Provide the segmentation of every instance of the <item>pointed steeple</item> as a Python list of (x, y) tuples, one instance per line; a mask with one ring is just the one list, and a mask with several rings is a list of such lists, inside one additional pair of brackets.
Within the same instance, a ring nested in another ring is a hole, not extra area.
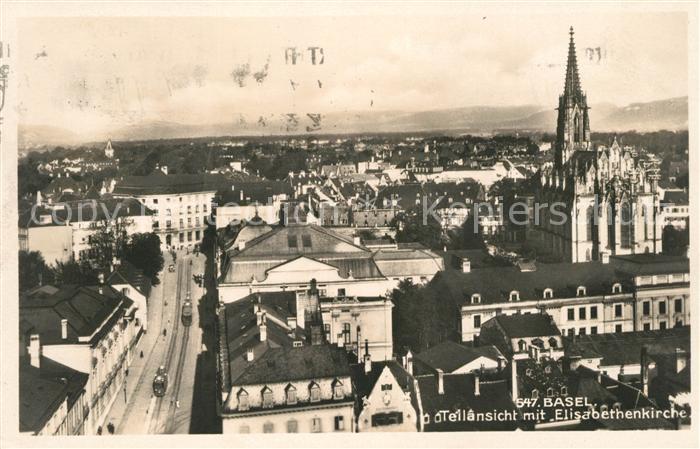
[(567, 66), (564, 92), (564, 96), (567, 100), (567, 104), (571, 104), (580, 101), (583, 95), (581, 89), (581, 85), (578, 70), (574, 37), (574, 32), (573, 27), (570, 27), (570, 37), (568, 53)]

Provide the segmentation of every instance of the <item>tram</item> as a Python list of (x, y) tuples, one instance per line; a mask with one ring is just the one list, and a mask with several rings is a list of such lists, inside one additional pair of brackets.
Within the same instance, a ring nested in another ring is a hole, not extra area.
[(183, 325), (190, 326), (192, 322), (192, 304), (189, 295), (182, 307), (181, 318)]
[(164, 366), (160, 366), (158, 369), (153, 381), (153, 391), (155, 396), (160, 397), (164, 396), (168, 386), (168, 375), (166, 371)]

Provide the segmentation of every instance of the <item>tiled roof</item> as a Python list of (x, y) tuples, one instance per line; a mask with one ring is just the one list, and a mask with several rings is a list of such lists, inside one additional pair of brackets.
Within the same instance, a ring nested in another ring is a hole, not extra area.
[(443, 375), (444, 394), (438, 393), (437, 375), (423, 376), (417, 376), (423, 412), (431, 420), (425, 424), (424, 431), (514, 430), (518, 425), (517, 421), (496, 420), (490, 421), (451, 421), (446, 419), (441, 422), (435, 422), (434, 416), (444, 411), (471, 410), (475, 412), (512, 411), (516, 409), (510, 397), (510, 390), (506, 381), (480, 381), (480, 394), (475, 396), (475, 382), (474, 375), (469, 374)]
[[(19, 227), (23, 228), (50, 225), (63, 225), (67, 222), (97, 222), (114, 218), (154, 215), (153, 211), (135, 199), (103, 199), (101, 200), (87, 200), (71, 201), (60, 205), (55, 205), (51, 208), (45, 207), (39, 207), (34, 210), (30, 209), (23, 212), (19, 215)], [(56, 218), (47, 223), (40, 222), (40, 218), (43, 214)]]
[(668, 190), (664, 192), (664, 197), (662, 203), (671, 203), (677, 205), (688, 205), (689, 201), (688, 192), (680, 190)]
[(282, 181), (265, 181), (255, 182), (236, 182), (232, 184), (230, 188), (218, 191), (216, 200), (220, 206), (230, 203), (240, 205), (244, 205), (253, 203), (268, 204), (273, 196), (285, 194), (290, 196), (293, 194), (293, 190), (289, 184)]
[(660, 254), (648, 254), (642, 254), (619, 256), (612, 256), (610, 260), (617, 266), (619, 271), (633, 275), (651, 275), (677, 273), (689, 273), (689, 258), (683, 255), (679, 256)]
[(19, 387), (19, 410), (20, 432), (39, 432), (62, 403), (67, 400), (69, 409), (83, 392), (88, 378), (88, 374), (82, 373), (42, 356), (40, 360), (40, 369), (30, 365), (28, 358), (20, 358)]
[[(119, 317), (119, 314), (113, 315), (117, 308), (126, 309), (134, 303), (109, 286), (104, 286), (101, 294), (98, 286), (82, 287), (67, 285), (57, 289), (53, 288), (41, 287), (31, 290), (20, 296), (20, 318), (30, 323), (33, 331), (39, 333), (42, 344), (53, 344), (78, 343), (79, 337), (89, 337), (94, 334), (91, 342), (98, 340), (100, 335), (99, 330), (104, 330), (111, 323), (103, 324), (110, 315)], [(68, 319), (68, 330), (67, 339), (61, 339), (61, 319)]]
[(601, 365), (610, 366), (640, 363), (641, 346), (646, 346), (648, 353), (652, 358), (657, 354), (675, 354), (676, 347), (690, 352), (690, 327), (683, 327), (659, 330), (602, 334), (577, 336), (575, 340), (566, 346), (566, 356), (571, 357), (587, 356), (592, 357), (602, 357)]
[(150, 293), (151, 287), (151, 282), (149, 278), (143, 274), (143, 270), (136, 268), (134, 265), (127, 261), (122, 261), (112, 274), (107, 278), (107, 283), (111, 285), (128, 284), (134, 287), (147, 298)]
[(443, 272), (440, 277), (459, 304), (476, 293), (481, 294), (481, 303), (496, 303), (509, 301), (511, 291), (519, 291), (520, 301), (543, 300), (544, 289), (549, 288), (553, 289), (553, 299), (575, 297), (579, 286), (585, 286), (587, 295), (611, 294), (613, 283), (620, 282), (623, 286), (623, 292), (630, 291), (624, 286), (629, 277), (617, 272), (614, 264), (604, 264), (595, 262), (573, 264), (569, 263), (537, 264), (537, 270), (522, 272), (516, 267), (488, 267), (472, 269), (470, 273), (463, 273), (455, 270)]
[(504, 314), (498, 315), (490, 320), (494, 320), (499, 324), (506, 334), (508, 338), (522, 338), (560, 335), (560, 332), (550, 315), (537, 313), (538, 314), (522, 314), (506, 315)]
[(485, 357), (496, 361), (500, 358), (504, 358), (500, 351), (496, 347), (491, 345), (475, 347), (470, 347), (451, 341), (446, 341), (414, 355), (415, 359), (434, 369), (441, 369), (446, 373), (450, 373), (467, 364), (481, 357)]
[(223, 175), (217, 174), (178, 174), (166, 175), (158, 173), (146, 176), (128, 176), (118, 180), (113, 192), (114, 195), (141, 195), (174, 194), (193, 193), (215, 191), (222, 189), (230, 188), (231, 181)]
[(318, 379), (351, 376), (350, 367), (345, 349), (329, 344), (324, 344), (288, 348), (272, 348), (267, 351), (259, 358), (253, 361), (240, 376), (232, 380), (232, 385), (257, 385), (307, 379), (311, 380)]

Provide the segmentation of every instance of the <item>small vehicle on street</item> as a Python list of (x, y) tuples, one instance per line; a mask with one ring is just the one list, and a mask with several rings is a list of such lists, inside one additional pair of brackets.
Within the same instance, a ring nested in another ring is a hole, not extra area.
[(160, 366), (158, 369), (153, 381), (153, 391), (155, 396), (160, 397), (164, 396), (168, 386), (168, 375), (166, 371), (164, 366)]
[(182, 309), (181, 318), (183, 325), (188, 326), (190, 326), (192, 322), (192, 304), (190, 299), (188, 295), (187, 300), (183, 303)]
[(169, 264), (168, 271), (170, 272), (174, 272), (175, 270), (175, 265), (171, 264), (170, 266)]

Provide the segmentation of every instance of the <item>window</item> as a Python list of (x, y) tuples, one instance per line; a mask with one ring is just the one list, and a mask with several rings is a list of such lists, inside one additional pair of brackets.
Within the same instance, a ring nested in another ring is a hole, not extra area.
[(586, 287), (584, 286), (579, 286), (577, 289), (577, 296), (585, 296), (586, 294)]
[(388, 391), (392, 390), (392, 384), (382, 384), (381, 387), (381, 391)]
[(658, 305), (660, 315), (666, 315), (667, 311), (667, 302), (662, 300)]
[(554, 389), (550, 387), (550, 388), (547, 389), (547, 397), (552, 397), (554, 394)]
[(273, 394), (271, 389), (267, 387), (264, 387), (262, 391), (262, 397), (263, 401), (262, 404), (263, 408), (272, 408), (273, 406)]
[(512, 301), (519, 301), (519, 292), (517, 291), (511, 291), (509, 296), (509, 300)]
[(166, 209), (166, 215), (169, 216), (171, 215), (171, 209)]
[(297, 242), (296, 235), (289, 235), (288, 238), (288, 247), (296, 249), (297, 247)]
[(298, 421), (297, 421), (294, 419), (287, 421), (287, 433), (298, 433)]
[(538, 399), (539, 395), (539, 391), (537, 389), (533, 389), (531, 393), (531, 398), (534, 399)]
[(322, 432), (321, 431), (321, 419), (319, 418), (314, 418), (312, 419), (311, 428), (311, 432), (316, 433)]
[(311, 238), (310, 235), (306, 234), (305, 234), (303, 235), (302, 236), (302, 243), (304, 248), (311, 248), (312, 246)]
[(184, 221), (181, 217), (179, 220), (179, 227), (182, 228), (184, 227)]
[(579, 319), (581, 320), (585, 320), (586, 318), (586, 308), (584, 307), (580, 307), (579, 310)]
[(568, 329), (567, 333), (568, 337), (573, 337), (575, 334), (575, 329), (573, 328), (569, 328), (571, 329)]
[(623, 329), (623, 326), (621, 324), (617, 324), (616, 326), (615, 324), (615, 332), (618, 333), (622, 333)]
[(158, 204), (158, 199), (156, 198), (153, 199), (153, 204)]
[(651, 323), (644, 323), (643, 325), (643, 329), (644, 331), (648, 331), (651, 330)]
[(372, 427), (386, 426), (390, 425), (401, 424), (403, 423), (403, 412), (390, 412), (388, 413), (378, 413), (372, 416), (371, 421)]
[(592, 335), (596, 335), (598, 333), (597, 330), (597, 326), (592, 326), (590, 329), (590, 334)]
[(677, 313), (682, 313), (683, 311), (683, 303), (681, 298), (676, 298), (674, 301), (674, 312)]
[(519, 351), (521, 351), (521, 352), (526, 350), (526, 342), (523, 340), (519, 340), (518, 345)]
[(350, 344), (351, 340), (351, 324), (349, 323), (343, 323), (343, 331), (344, 343), (346, 344)]
[(475, 328), (480, 328), (481, 324), (481, 317), (480, 315), (476, 315), (473, 317), (474, 327)]
[(346, 296), (346, 292), (345, 288), (339, 288), (338, 291), (337, 296), (341, 297), (345, 297)]
[(297, 403), (297, 398), (296, 389), (293, 385), (289, 384), (287, 387), (286, 392), (286, 401), (288, 405), (293, 405)]
[(479, 294), (473, 294), (471, 297), (471, 303), (474, 304), (479, 304), (481, 301), (481, 295)]
[(192, 241), (192, 233), (193, 232), (189, 231), (187, 233), (187, 241)]
[(644, 301), (642, 304), (642, 312), (643, 316), (647, 316), (650, 315), (650, 302), (648, 301)]
[(263, 426), (263, 433), (273, 433), (274, 431), (274, 424), (271, 422), (265, 422)]
[(200, 239), (200, 231), (196, 231), (195, 233), (196, 237), (196, 240), (199, 241)]
[(344, 417), (342, 416), (335, 416), (334, 421), (334, 427), (335, 431), (343, 431), (344, 429)]
[(620, 283), (614, 283), (612, 287), (612, 293), (621, 293), (622, 291), (622, 287)]
[(659, 324), (659, 329), (664, 330), (667, 328), (667, 324), (666, 321), (660, 321)]
[(622, 304), (615, 304), (614, 307), (614, 316), (617, 318), (619, 318), (623, 316), (623, 311)]
[(333, 398), (336, 400), (343, 399), (345, 395), (344, 396), (344, 392), (343, 383), (342, 382), (336, 379), (333, 385)]
[(543, 298), (546, 299), (551, 299), (553, 296), (553, 290), (550, 288), (548, 288), (544, 290), (543, 294)]
[(562, 386), (560, 392), (561, 396), (565, 396), (568, 395), (568, 388), (566, 386)]
[(310, 401), (313, 402), (319, 402), (321, 398), (320, 395), (320, 387), (314, 381), (310, 386)]
[(573, 321), (575, 318), (575, 311), (573, 308), (569, 308), (568, 310), (567, 308), (567, 320), (569, 321)]
[(590, 319), (597, 319), (598, 317), (598, 307), (596, 306), (592, 306), (590, 310)]
[(249, 399), (248, 394), (245, 390), (241, 390), (238, 394), (238, 410), (241, 411), (245, 411), (249, 409)]

